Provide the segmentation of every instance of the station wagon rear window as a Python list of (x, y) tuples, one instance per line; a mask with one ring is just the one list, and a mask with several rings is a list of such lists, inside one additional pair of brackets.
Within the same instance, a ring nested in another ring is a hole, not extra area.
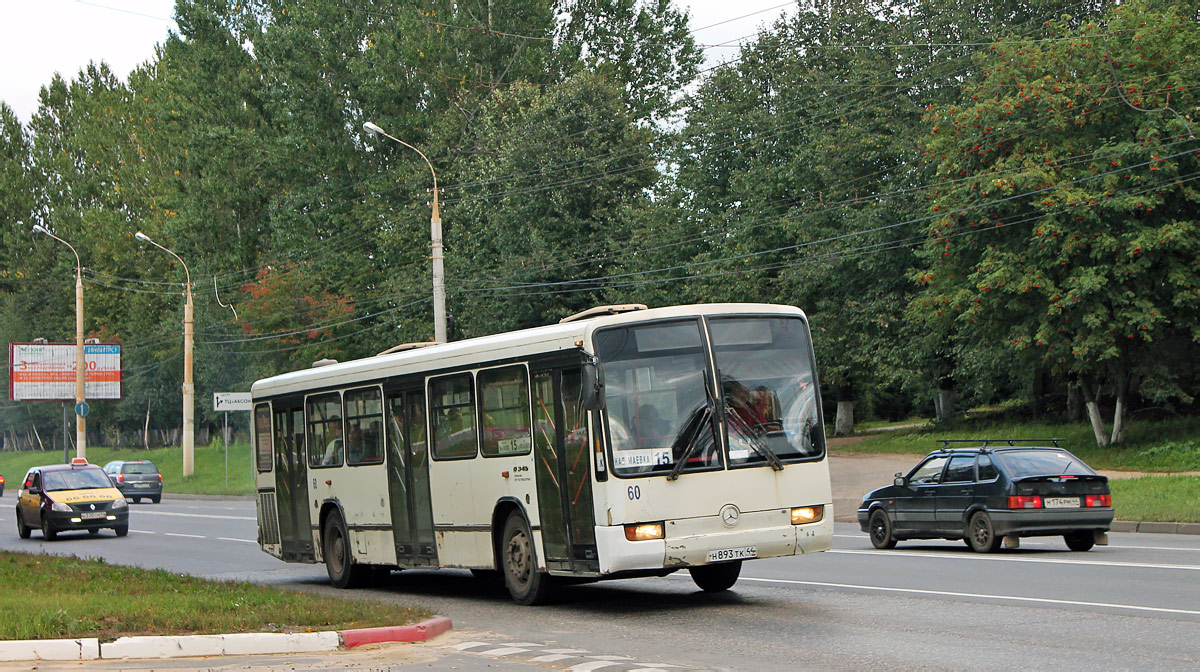
[(1006, 451), (996, 453), (996, 457), (1010, 475), (1017, 479), (1035, 476), (1081, 475), (1092, 475), (1096, 473), (1075, 456), (1063, 451), (1030, 450), (1026, 451)]

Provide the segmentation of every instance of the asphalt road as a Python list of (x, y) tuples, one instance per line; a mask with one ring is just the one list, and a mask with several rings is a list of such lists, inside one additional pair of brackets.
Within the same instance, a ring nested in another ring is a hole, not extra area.
[[(585, 670), (653, 669), (658, 664), (690, 669), (967, 669), (1198, 668), (1200, 657), (1200, 537), (1190, 535), (1110, 534), (1111, 545), (1083, 553), (1070, 553), (1060, 538), (1024, 539), (1020, 549), (991, 555), (971, 554), (961, 542), (903, 542), (893, 551), (875, 551), (855, 524), (837, 524), (833, 551), (812, 556), (747, 562), (737, 587), (725, 594), (701, 594), (684, 572), (667, 578), (617, 581), (565, 588), (559, 603), (534, 609), (511, 604), (503, 588), (478, 581), (462, 570), (395, 572), (384, 585), (355, 594), (383, 601), (424, 605), (454, 620), (455, 631), (429, 647), (419, 664), (384, 654), (370, 665), (458, 667), (522, 666)], [(0, 498), (0, 548), (106, 558), (109, 562), (150, 567), (220, 579), (245, 579), (322, 593), (345, 594), (328, 586), (323, 566), (286, 565), (258, 551), (253, 500), (181, 500), (168, 497), (160, 504), (132, 505), (129, 537), (64, 533), (54, 542), (16, 537), (13, 498)], [(329, 659), (334, 668), (354, 663)]]

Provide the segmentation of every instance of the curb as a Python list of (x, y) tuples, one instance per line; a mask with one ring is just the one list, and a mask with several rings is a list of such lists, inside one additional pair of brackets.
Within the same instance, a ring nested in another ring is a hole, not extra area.
[(1178, 534), (1200, 534), (1200, 523), (1156, 522), (1140, 521), (1122, 521), (1116, 520), (1111, 524), (1110, 531), (1115, 532), (1132, 532)]
[(436, 617), (414, 625), (404, 626), (391, 626), (341, 631), (342, 639), (344, 648), (353, 648), (362, 645), (385, 642), (413, 642), (424, 641), (437, 636), (451, 629), (452, 625), (450, 619), (443, 617)]
[(147, 636), (122, 637), (113, 642), (103, 643), (94, 638), (47, 640), (24, 640), (0, 641), (0, 661), (25, 661), (29, 660), (72, 661), (107, 659), (147, 659), (231, 655), (249, 655), (321, 652), (385, 642), (422, 642), (452, 629), (451, 621), (444, 617), (435, 617), (413, 625), (308, 633), (244, 633), (216, 635)]

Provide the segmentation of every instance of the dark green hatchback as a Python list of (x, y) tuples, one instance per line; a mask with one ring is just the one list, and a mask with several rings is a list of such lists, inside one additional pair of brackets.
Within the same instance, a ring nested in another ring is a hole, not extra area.
[[(1061, 535), (1072, 551), (1087, 551), (1097, 544), (1105, 545), (1114, 514), (1107, 477), (1098, 474), (1077, 457), (1059, 446), (1057, 440), (1029, 441), (1051, 445), (1020, 445), (1023, 440), (943, 440), (943, 448), (928, 455), (906, 474), (897, 473), (893, 484), (865, 494), (858, 510), (858, 521), (877, 549), (893, 548), (898, 541), (912, 539), (961, 539), (977, 552), (994, 552), (1002, 546), (1017, 548), (1020, 537)], [(970, 447), (950, 445), (964, 443), (974, 444)]]

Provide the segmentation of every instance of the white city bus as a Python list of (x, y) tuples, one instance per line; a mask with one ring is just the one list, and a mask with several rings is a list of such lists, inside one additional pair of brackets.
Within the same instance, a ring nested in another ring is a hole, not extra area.
[(665, 575), (686, 567), (702, 590), (726, 590), (736, 582), (743, 560), (828, 550), (833, 533), (832, 501), (818, 383), (807, 320), (799, 308), (762, 304), (710, 304), (647, 309), (639, 305), (596, 308), (554, 325), (323, 365), (262, 380), (252, 385), (260, 548), (288, 562), (325, 563), (333, 585), (349, 588), (395, 568), (467, 568), (480, 575), (499, 572), (517, 603), (541, 603), (560, 577), (576, 581)]

